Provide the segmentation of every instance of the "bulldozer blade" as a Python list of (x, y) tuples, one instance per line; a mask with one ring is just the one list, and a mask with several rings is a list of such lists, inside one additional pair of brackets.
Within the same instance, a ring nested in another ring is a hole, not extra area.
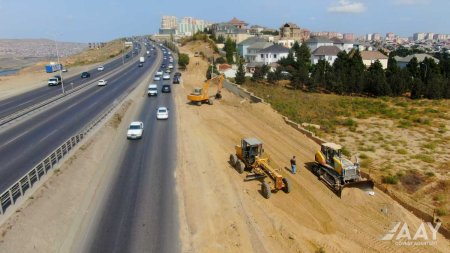
[(373, 191), (374, 187), (374, 182), (371, 180), (363, 180), (361, 181), (348, 183), (343, 186), (341, 190), (342, 190), (345, 188), (358, 188), (365, 191)]
[(244, 181), (248, 181), (255, 180), (259, 179), (267, 177), (265, 176), (267, 175), (255, 174), (248, 174), (245, 179)]

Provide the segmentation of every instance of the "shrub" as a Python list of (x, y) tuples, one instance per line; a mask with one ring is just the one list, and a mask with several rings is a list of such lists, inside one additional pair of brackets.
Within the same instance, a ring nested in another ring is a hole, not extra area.
[(433, 177), (436, 175), (434, 174), (436, 173), (429, 171), (424, 174), (428, 177)]
[(448, 214), (448, 210), (444, 208), (438, 208), (436, 211), (437, 215), (440, 216), (446, 216)]
[(341, 147), (343, 148), (341, 150), (343, 155), (347, 157), (350, 157), (351, 156), (351, 152), (345, 147)]
[(397, 152), (398, 154), (405, 155), (408, 153), (407, 150), (403, 149), (398, 149)]
[(188, 65), (190, 60), (188, 55), (186, 54), (180, 54), (179, 56), (178, 63), (180, 67), (180, 68), (185, 69), (187, 65)]
[(391, 175), (387, 175), (389, 176), (383, 176), (382, 181), (382, 182), (386, 184), (390, 184), (394, 185), (398, 183), (399, 179), (397, 176)]
[(411, 158), (416, 159), (417, 159), (427, 163), (434, 163), (434, 158), (428, 155), (423, 154), (420, 154), (416, 155)]

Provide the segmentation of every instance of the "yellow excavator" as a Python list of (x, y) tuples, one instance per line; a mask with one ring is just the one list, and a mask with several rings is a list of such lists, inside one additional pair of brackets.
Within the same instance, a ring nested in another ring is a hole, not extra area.
[[(213, 101), (212, 97), (216, 99), (220, 99), (222, 98), (221, 91), (223, 86), (224, 76), (225, 75), (219, 75), (209, 79), (204, 83), (202, 88), (194, 88), (194, 89), (193, 93), (189, 94), (187, 97), (190, 102), (197, 105), (201, 105), (203, 103), (207, 103), (212, 106), (213, 102)], [(209, 89), (212, 81), (217, 82), (218, 82), (218, 88), (216, 93), (215, 96), (209, 96)]]
[(364, 179), (360, 174), (360, 168), (358, 160), (354, 163), (342, 156), (342, 148), (340, 145), (333, 143), (323, 143), (320, 150), (315, 155), (315, 159), (316, 163), (313, 167), (313, 172), (322, 180), (340, 195), (343, 189), (349, 187), (373, 190), (374, 186), (374, 181)]
[[(229, 161), (230, 165), (234, 167), (241, 175), (245, 170), (252, 171), (246, 177), (245, 181), (256, 180), (262, 180), (261, 191), (262, 195), (267, 199), (270, 198), (272, 192), (276, 192), (279, 190), (283, 190), (286, 194), (291, 191), (290, 184), (287, 178), (283, 177), (279, 172), (279, 170), (275, 170), (269, 163), (269, 157), (265, 154), (262, 146), (262, 142), (255, 138), (246, 138), (241, 140), (241, 144), (235, 146), (236, 153), (230, 154)], [(263, 179), (267, 177), (270, 179), (268, 182)]]

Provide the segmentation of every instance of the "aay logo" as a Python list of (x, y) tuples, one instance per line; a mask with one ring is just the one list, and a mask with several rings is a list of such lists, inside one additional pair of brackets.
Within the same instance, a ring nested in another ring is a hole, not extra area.
[[(442, 223), (436, 223), (436, 227), (430, 222), (425, 223), (421, 223), (417, 230), (413, 235), (409, 228), (407, 223), (397, 222), (394, 225), (392, 229), (388, 231), (389, 232), (380, 239), (386, 241), (395, 239), (397, 245), (404, 245), (408, 246), (413, 245), (435, 245), (437, 238), (437, 233)], [(429, 236), (429, 232), (431, 232), (431, 239)], [(419, 241), (417, 240), (422, 239)]]

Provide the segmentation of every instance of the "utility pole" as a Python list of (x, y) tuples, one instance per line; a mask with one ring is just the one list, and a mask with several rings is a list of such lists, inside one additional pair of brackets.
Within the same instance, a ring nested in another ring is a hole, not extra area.
[(55, 45), (56, 49), (57, 59), (59, 67), (59, 71), (61, 79), (62, 91), (63, 95), (65, 92), (63, 79), (62, 72), (62, 67), (60, 63), (59, 53), (56, 39), (53, 41), (55, 41)]

